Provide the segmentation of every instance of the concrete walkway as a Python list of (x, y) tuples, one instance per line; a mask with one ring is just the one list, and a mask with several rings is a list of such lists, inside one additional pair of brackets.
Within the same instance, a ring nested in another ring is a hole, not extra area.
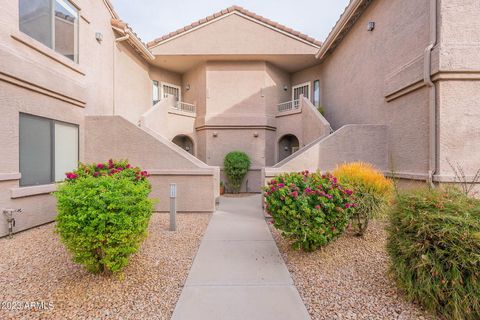
[(231, 319), (246, 320), (284, 320), (301, 320), (310, 318), (268, 228), (262, 213), (260, 195), (239, 198), (222, 198), (218, 210), (213, 215), (205, 234), (174, 312), (172, 319), (179, 320), (227, 320)]

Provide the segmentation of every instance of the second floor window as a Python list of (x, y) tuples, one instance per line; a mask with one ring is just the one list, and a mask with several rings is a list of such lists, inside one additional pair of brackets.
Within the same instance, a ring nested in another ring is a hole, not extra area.
[(152, 95), (153, 105), (155, 105), (160, 100), (159, 95), (159, 85), (158, 81), (154, 80), (152, 82), (153, 86), (153, 90)]
[(315, 80), (313, 83), (313, 101), (312, 101), (315, 107), (319, 107), (320, 105), (320, 82), (319, 80)]
[(70, 59), (78, 64), (78, 9), (67, 0), (19, 0), (19, 30)]

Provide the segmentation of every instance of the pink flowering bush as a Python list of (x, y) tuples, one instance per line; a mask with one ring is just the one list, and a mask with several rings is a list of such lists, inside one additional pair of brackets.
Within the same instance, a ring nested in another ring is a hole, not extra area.
[(153, 201), (149, 197), (151, 186), (147, 178), (149, 173), (131, 165), (126, 161), (115, 161), (111, 160), (106, 163), (82, 164), (73, 172), (66, 173), (66, 179), (54, 194), (57, 199), (58, 212), (56, 229), (66, 247), (72, 254), (74, 261), (85, 266), (88, 271), (93, 272), (116, 273), (121, 271), (128, 263), (130, 255), (137, 251), (147, 234), (148, 225), (153, 209)]
[(313, 251), (325, 245), (343, 233), (349, 222), (350, 217), (356, 205), (352, 201), (352, 191), (339, 184), (336, 178), (330, 174), (312, 173), (307, 171), (299, 173), (291, 173), (279, 175), (269, 182), (264, 191), (267, 212), (273, 217), (274, 227), (282, 231), (282, 235), (292, 240), (294, 249), (302, 249), (306, 251)]

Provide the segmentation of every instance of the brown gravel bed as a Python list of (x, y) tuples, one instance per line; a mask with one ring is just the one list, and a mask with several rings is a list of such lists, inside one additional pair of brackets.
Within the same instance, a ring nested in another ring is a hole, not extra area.
[(281, 237), (278, 231), (271, 227), (272, 233), (312, 319), (353, 319), (357, 320), (362, 319), (416, 319), (436, 319), (430, 315), (424, 312), (417, 306), (406, 301), (396, 288), (394, 282), (388, 275), (388, 257), (385, 249), (386, 239), (385, 223), (378, 221), (373, 221), (363, 239), (347, 233), (337, 240), (321, 250), (311, 253), (293, 250), (287, 241)]
[(55, 233), (53, 223), (17, 234), (13, 239), (0, 238), (0, 301), (37, 301), (54, 304), (51, 310), (35, 310), (11, 311), (0, 308), (0, 319), (166, 319), (170, 318), (211, 215), (202, 213), (182, 214), (177, 215), (177, 232), (168, 231), (168, 214), (155, 213), (152, 217), (149, 229), (149, 236), (138, 253), (134, 255), (125, 270), (123, 279), (89, 274), (80, 266), (74, 264)]

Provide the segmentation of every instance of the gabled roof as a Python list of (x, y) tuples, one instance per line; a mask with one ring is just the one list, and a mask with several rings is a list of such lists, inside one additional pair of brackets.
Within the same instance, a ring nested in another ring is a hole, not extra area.
[(343, 12), (316, 55), (316, 59), (324, 60), (324, 58), (332, 53), (349, 32), (353, 27), (357, 21), (371, 3), (374, 0), (350, 0), (350, 2), (347, 6), (344, 12)]
[(317, 47), (321, 47), (322, 43), (307, 35), (301, 33), (271, 20), (258, 15), (243, 8), (239, 6), (231, 6), (231, 7), (213, 14), (203, 19), (201, 19), (175, 31), (163, 36), (153, 40), (147, 43), (147, 48), (152, 48), (172, 38), (187, 32), (193, 29), (203, 25), (211, 21), (230, 14), (237, 12), (244, 15), (248, 17), (256, 20), (280, 31), (287, 33), (296, 38), (300, 39), (313, 45)]

